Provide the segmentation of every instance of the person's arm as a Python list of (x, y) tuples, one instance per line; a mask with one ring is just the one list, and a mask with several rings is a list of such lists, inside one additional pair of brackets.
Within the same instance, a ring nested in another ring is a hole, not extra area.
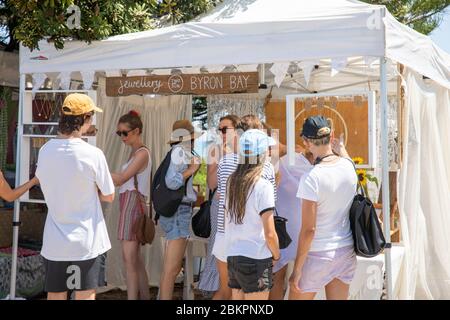
[(115, 194), (103, 195), (99, 190), (99, 197), (100, 201), (104, 202), (111, 203), (115, 200), (114, 199)]
[(281, 158), (285, 155), (287, 154), (287, 146), (281, 143), (278, 143), (278, 147), (279, 153), (278, 155), (280, 159)]
[(22, 185), (14, 189), (11, 189), (11, 188), (5, 179), (2, 172), (0, 170), (0, 197), (9, 202), (11, 202), (19, 198), (20, 197), (35, 185), (39, 184), (39, 180), (35, 177)]
[(208, 164), (207, 167), (207, 182), (209, 190), (213, 190), (217, 188), (218, 184), (217, 177), (217, 163), (212, 163), (214, 164)]
[(280, 259), (280, 255), (279, 242), (275, 227), (273, 215), (274, 215), (273, 209), (264, 211), (261, 215), (262, 221), (263, 222), (264, 232), (266, 243), (269, 249), (272, 254), (272, 258), (276, 261)]
[(219, 150), (218, 145), (214, 145), (210, 147), (208, 156), (207, 173), (207, 183), (209, 190), (213, 190), (217, 188), (218, 184), (217, 178), (217, 174), (219, 158)]
[(333, 138), (331, 142), (332, 150), (334, 153), (342, 157), (344, 157), (350, 159), (352, 159), (351, 158), (348, 153), (343, 142), (336, 138)]
[(299, 292), (298, 284), (301, 277), (301, 272), (309, 251), (315, 234), (316, 226), (317, 202), (308, 200), (302, 199), (302, 225), (299, 237), (296, 259), (295, 260), (294, 269), (290, 281), (291, 287), (295, 290)]
[(105, 202), (111, 203), (114, 201), (115, 191), (113, 180), (110, 173), (106, 159), (102, 151), (98, 148), (98, 154), (99, 160), (98, 158), (97, 168), (95, 168), (95, 181), (98, 189), (98, 193), (100, 201)]
[(189, 165), (187, 169), (183, 171), (182, 169), (184, 165), (183, 161), (185, 161), (185, 159), (176, 158), (172, 160), (169, 166), (168, 170), (166, 174), (165, 181), (168, 188), (172, 190), (177, 190), (182, 187), (185, 183), (185, 181), (195, 174), (200, 167), (200, 161), (197, 157), (192, 157)]
[(126, 170), (120, 173), (112, 173), (111, 175), (115, 186), (120, 186), (144, 169), (145, 169), (148, 164), (149, 160), (149, 153), (145, 150), (139, 150), (135, 155), (133, 159), (129, 165)]

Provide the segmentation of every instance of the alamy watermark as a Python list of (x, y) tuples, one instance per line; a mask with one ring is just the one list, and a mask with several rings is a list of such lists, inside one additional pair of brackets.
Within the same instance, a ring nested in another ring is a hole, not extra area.
[(71, 5), (67, 8), (66, 13), (70, 15), (69, 16), (66, 21), (66, 24), (68, 28), (72, 30), (75, 29), (80, 29), (81, 27), (81, 11), (79, 7), (75, 5)]
[(80, 290), (81, 288), (81, 270), (79, 266), (75, 265), (70, 265), (67, 269), (66, 273), (69, 275), (67, 279), (66, 283), (68, 290)]

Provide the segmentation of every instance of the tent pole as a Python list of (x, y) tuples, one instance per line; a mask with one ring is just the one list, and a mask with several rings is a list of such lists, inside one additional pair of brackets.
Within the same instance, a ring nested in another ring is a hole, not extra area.
[[(17, 267), (18, 245), (18, 240), (20, 220), (20, 201), (21, 200), (17, 199), (14, 204), (13, 229), (12, 257), (11, 269), (10, 292), (10, 299), (13, 300), (16, 298), (16, 277)], [(16, 160), (16, 166), (15, 185), (17, 188), (20, 184), (21, 170), (20, 162), (21, 156), (21, 148), (23, 132), (23, 107), (24, 101), (25, 79), (25, 74), (20, 74), (19, 95), (19, 105), (18, 116), (17, 137)]]
[(293, 166), (295, 163), (295, 98), (291, 96), (286, 96), (286, 127), (287, 133), (286, 131), (287, 143), (287, 150), (288, 162), (289, 166)]
[(384, 234), (387, 245), (384, 251), (385, 257), (386, 282), (387, 296), (388, 301), (393, 299), (392, 277), (391, 256), (390, 218), (390, 201), (389, 178), (389, 173), (388, 134), (388, 99), (386, 58), (383, 56), (380, 60), (380, 89), (381, 111), (381, 134), (382, 168), (382, 209), (384, 230)]

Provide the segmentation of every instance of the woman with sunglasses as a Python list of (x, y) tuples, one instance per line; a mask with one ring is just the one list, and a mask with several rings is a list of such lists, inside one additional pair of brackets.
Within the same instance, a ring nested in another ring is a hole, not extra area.
[[(152, 165), (150, 151), (144, 144), (141, 137), (143, 126), (140, 116), (136, 111), (132, 110), (120, 118), (117, 126), (117, 130), (116, 134), (121, 137), (123, 143), (131, 148), (131, 154), (127, 162), (123, 165), (120, 173), (113, 173), (112, 177), (115, 185), (119, 187), (120, 199), (120, 214), (118, 228), (118, 238), (121, 242), (122, 246), (123, 261), (125, 266), (126, 272), (127, 294), (129, 300), (149, 300), (148, 278), (144, 263), (140, 251), (141, 244), (137, 241), (133, 228), (136, 221), (143, 210), (147, 210), (146, 201), (150, 194), (151, 170)], [(137, 181), (137, 193), (135, 186)]]
[[(226, 272), (227, 274), (226, 264), (223, 266), (220, 261), (216, 262), (216, 259), (212, 253), (218, 227), (219, 197), (219, 192), (217, 192), (218, 184), (218, 163), (224, 155), (237, 153), (237, 145), (238, 137), (236, 128), (240, 127), (240, 118), (235, 115), (226, 115), (219, 120), (218, 132), (220, 136), (220, 140), (210, 148), (207, 169), (207, 182), (209, 190), (216, 190), (213, 196), (210, 212), (211, 220), (211, 234), (209, 239), (205, 267), (200, 276), (199, 289), (206, 293), (214, 292), (213, 300), (218, 300), (231, 299), (231, 290), (228, 286)], [(218, 264), (220, 264), (220, 268), (218, 271)]]

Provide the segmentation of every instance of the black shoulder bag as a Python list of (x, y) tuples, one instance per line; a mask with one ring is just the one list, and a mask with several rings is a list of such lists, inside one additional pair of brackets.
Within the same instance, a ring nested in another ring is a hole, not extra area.
[(283, 217), (279, 216), (278, 212), (275, 208), (275, 212), (274, 219), (275, 227), (279, 242), (279, 247), (280, 249), (284, 249), (288, 247), (292, 241), (292, 240), (287, 231), (286, 224), (288, 221), (288, 219)]
[[(374, 257), (381, 253), (386, 246), (385, 238), (377, 215), (374, 207), (370, 199), (365, 195), (364, 190), (358, 178), (358, 184), (355, 196), (349, 213), (350, 224), (354, 242), (354, 249), (357, 255), (368, 258)], [(356, 167), (352, 160), (347, 159), (352, 162), (356, 173)], [(360, 194), (358, 191), (359, 188)]]
[(195, 235), (202, 238), (209, 238), (211, 233), (211, 216), (210, 218), (211, 205), (214, 196), (216, 192), (217, 188), (212, 191), (210, 189), (208, 200), (202, 203), (199, 210), (192, 218), (192, 229)]

